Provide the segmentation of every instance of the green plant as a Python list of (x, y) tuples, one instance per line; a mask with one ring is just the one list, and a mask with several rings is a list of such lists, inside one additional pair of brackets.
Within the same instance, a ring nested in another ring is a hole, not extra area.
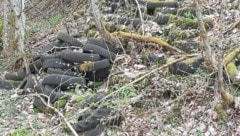
[(155, 12), (160, 12), (162, 8), (161, 7), (157, 7), (155, 10)]
[(17, 113), (17, 109), (15, 104), (14, 101), (12, 101), (9, 97), (5, 97), (7, 98), (2, 101), (0, 101), (3, 107), (1, 110), (2, 110), (1, 115), (2, 116), (11, 115), (15, 113)]
[(192, 19), (196, 19), (196, 17), (194, 16), (195, 15), (190, 12), (186, 12), (184, 15), (185, 18)]
[(201, 130), (197, 130), (197, 136), (204, 136), (204, 134)]
[(119, 96), (124, 99), (129, 99), (127, 98), (133, 97), (137, 95), (137, 91), (135, 87), (132, 85), (133, 86), (128, 86), (121, 91), (119, 92)]
[(61, 99), (59, 100), (54, 103), (54, 107), (64, 108), (67, 102), (67, 100), (65, 99)]
[(26, 128), (20, 128), (15, 130), (8, 135), (12, 136), (28, 136), (29, 134), (29, 130)]
[(89, 81), (87, 85), (88, 88), (90, 88), (94, 89), (99, 87), (103, 85), (103, 82), (97, 82)]
[(48, 21), (51, 26), (53, 26), (57, 24), (63, 17), (61, 14), (56, 14), (55, 16), (51, 17)]

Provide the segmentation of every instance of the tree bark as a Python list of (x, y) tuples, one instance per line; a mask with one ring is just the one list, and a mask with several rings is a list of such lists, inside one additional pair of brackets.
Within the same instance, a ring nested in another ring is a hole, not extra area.
[(4, 9), (3, 13), (4, 17), (3, 18), (3, 29), (2, 33), (3, 49), (5, 55), (7, 51), (8, 53), (9, 47), (9, 40), (8, 42), (9, 38), (9, 24), (8, 26), (9, 19), (8, 14), (9, 16), (9, 10), (10, 12), (9, 8), (9, 4), (8, 0), (4, 0), (4, 2), (3, 6), (4, 4), (3, 11)]
[(113, 45), (119, 45), (118, 40), (108, 32), (105, 28), (105, 26), (104, 26), (102, 21), (101, 20), (100, 10), (99, 9), (97, 3), (99, 2), (96, 0), (91, 0), (92, 12), (96, 25), (97, 29), (101, 36), (104, 40), (109, 42)]
[(11, 1), (11, 5), (16, 17), (16, 22), (15, 27), (16, 25), (15, 37), (17, 41), (19, 51), (22, 53), (24, 53), (24, 46), (25, 30), (25, 21), (24, 6), (25, 6), (24, 4), (25, 0), (9, 0)]

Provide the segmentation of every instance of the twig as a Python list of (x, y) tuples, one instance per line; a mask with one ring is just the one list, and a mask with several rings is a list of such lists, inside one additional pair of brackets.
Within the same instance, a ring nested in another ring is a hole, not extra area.
[(35, 96), (41, 99), (42, 103), (51, 109), (55, 111), (53, 112), (56, 112), (59, 116), (63, 118), (64, 121), (67, 125), (73, 134), (74, 136), (78, 136), (77, 132), (76, 132), (72, 126), (67, 120), (61, 112), (57, 109), (49, 104), (46, 103), (41, 96), (47, 97), (45, 96), (47, 95), (41, 94), (33, 94), (33, 96)]
[(37, 135), (44, 136), (34, 128), (31, 122), (28, 122), (30, 126), (31, 129), (35, 132), (36, 132)]
[(224, 32), (222, 33), (225, 34), (232, 30), (236, 27), (240, 27), (240, 18), (238, 19), (237, 20), (237, 21), (230, 25), (230, 27)]
[(135, 0), (135, 1), (137, 5), (138, 10), (140, 18), (141, 26), (142, 31), (142, 35), (144, 35), (144, 24), (142, 15), (140, 7), (138, 0)]
[[(185, 56), (184, 56), (180, 58), (170, 62), (164, 65), (153, 70), (149, 72), (147, 72), (142, 76), (127, 84), (115, 91), (109, 94), (96, 103), (97, 104), (98, 104), (109, 98), (115, 94), (122, 91), (126, 88), (136, 83), (137, 83), (150, 75), (154, 73), (167, 67), (172, 64), (185, 59), (189, 57), (189, 55)], [(89, 111), (90, 107), (88, 107), (78, 112), (78, 114), (82, 114), (86, 112), (87, 111)], [(139, 95), (140, 99), (142, 96), (140, 97)]]
[(99, 103), (111, 97), (112, 95), (124, 90), (126, 88), (134, 84), (139, 82), (150, 75), (154, 73), (167, 67), (172, 64), (185, 59), (188, 57), (185, 56), (180, 58), (170, 62), (162, 66), (152, 70), (153, 71), (147, 72), (142, 76), (127, 84), (121, 87), (117, 90), (104, 97), (100, 102), (99, 100)]

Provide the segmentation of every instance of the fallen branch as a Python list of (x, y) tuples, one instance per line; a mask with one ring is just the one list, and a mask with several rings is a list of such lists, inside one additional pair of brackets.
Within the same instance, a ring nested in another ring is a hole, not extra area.
[[(49, 108), (53, 110), (54, 110), (55, 114), (56, 112), (61, 118), (62, 116), (62, 118), (67, 125), (69, 129), (70, 129), (74, 136), (78, 136), (77, 132), (76, 132), (72, 126), (67, 120), (61, 112), (57, 109), (49, 104), (47, 104), (41, 96), (47, 97), (49, 97), (43, 94), (33, 94), (31, 95), (39, 98), (40, 98), (43, 104), (47, 106)], [(49, 100), (48, 101), (49, 103)]]
[(172, 64), (180, 61), (185, 59), (189, 57), (189, 55), (187, 56), (185, 56), (175, 60), (171, 61), (166, 64), (162, 66), (152, 70), (153, 71), (147, 72), (142, 76), (127, 84), (121, 87), (117, 90), (111, 93), (105, 97), (100, 101), (99, 102), (99, 103), (107, 99), (108, 97), (109, 99), (112, 95), (117, 93), (123, 90), (132, 85), (141, 81), (145, 78), (151, 75), (152, 74), (157, 72), (158, 71), (168, 67), (168, 66)]
[(146, 42), (155, 43), (159, 45), (173, 53), (179, 52), (177, 53), (184, 53), (185, 55), (184, 51), (181, 50), (177, 48), (172, 46), (166, 42), (158, 38), (157, 38), (150, 36), (144, 36), (132, 33), (129, 33), (120, 31), (118, 32), (113, 33), (113, 35), (124, 38), (125, 39), (133, 39), (133, 40)]
[[(184, 56), (178, 59), (172, 60), (174, 61), (169, 62), (166, 64), (162, 66), (152, 70), (153, 71), (147, 72), (142, 76), (127, 84), (123, 86), (117, 90), (109, 94), (102, 99), (95, 104), (99, 104), (105, 100), (109, 98), (115, 94), (120, 92), (127, 88), (128, 87), (134, 84), (139, 82), (150, 75), (158, 71), (168, 67), (168, 66), (172, 64), (180, 61), (185, 59), (189, 57), (192, 57), (190, 56), (192, 55), (188, 55)], [(82, 110), (78, 112), (78, 114), (82, 114), (85, 113), (85, 112), (90, 110), (90, 107), (86, 107), (88, 108), (82, 109)], [(134, 102), (132, 101), (136, 102), (137, 99), (138, 100), (143, 96), (141, 95), (137, 97), (136, 100), (130, 100), (130, 102)], [(197, 55), (195, 54), (193, 55), (192, 56), (193, 56)], [(105, 92), (107, 92), (106, 90)]]
[(230, 27), (224, 32), (222, 33), (225, 34), (237, 27), (239, 28), (240, 26), (240, 17), (237, 21), (230, 25)]

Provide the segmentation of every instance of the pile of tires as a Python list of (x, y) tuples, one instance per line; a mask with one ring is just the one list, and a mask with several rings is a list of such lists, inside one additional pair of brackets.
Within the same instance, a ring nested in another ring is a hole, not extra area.
[[(47, 107), (42, 100), (45, 100), (46, 103), (50, 102), (52, 104), (59, 100), (63, 98), (67, 99), (69, 97), (63, 91), (74, 87), (77, 85), (86, 86), (88, 82), (93, 81), (93, 82), (106, 80), (108, 76), (110, 71), (111, 65), (115, 58), (117, 53), (117, 49), (112, 45), (104, 40), (93, 38), (89, 38), (85, 44), (84, 44), (73, 37), (66, 33), (60, 32), (57, 37), (56, 41), (45, 46), (40, 50), (38, 55), (34, 56), (32, 60), (28, 65), (29, 72), (27, 72), (26, 67), (20, 68), (17, 72), (13, 73), (6, 73), (4, 78), (0, 79), (0, 88), (5, 89), (11, 89), (18, 88), (23, 89), (26, 94), (28, 92), (24, 90), (31, 90), (43, 96), (42, 98), (36, 96), (33, 104), (35, 108), (39, 109), (41, 111), (45, 111)], [(99, 107), (94, 111), (92, 115), (87, 116), (74, 125), (75, 130), (78, 132), (88, 131), (98, 126), (102, 117), (107, 117), (112, 109), (103, 107)]]

